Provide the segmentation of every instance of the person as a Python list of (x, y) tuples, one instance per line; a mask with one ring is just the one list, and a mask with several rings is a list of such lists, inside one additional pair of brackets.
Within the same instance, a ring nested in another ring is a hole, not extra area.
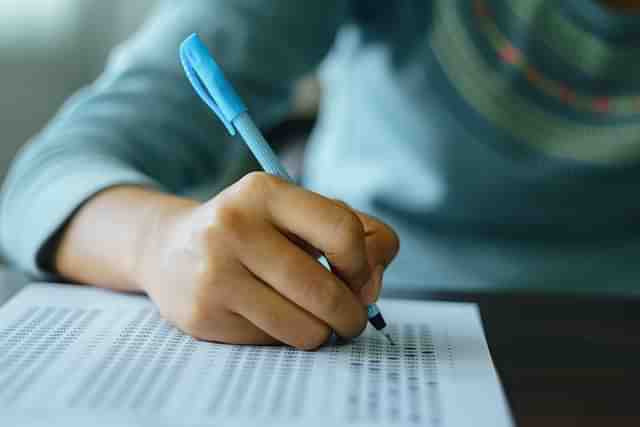
[[(640, 173), (640, 1), (586, 0), (399, 0), (394, 2), (265, 0), (163, 0), (141, 30), (112, 54), (104, 75), (69, 101), (53, 121), (17, 156), (2, 195), (1, 240), (4, 253), (16, 266), (40, 278), (56, 278), (120, 290), (147, 292), (165, 318), (196, 338), (231, 343), (284, 343), (307, 350), (320, 346), (332, 330), (346, 338), (357, 336), (366, 325), (365, 304), (378, 300), (384, 275), (390, 286), (484, 289), (603, 289), (609, 291), (636, 289), (640, 274), (638, 177)], [(247, 153), (224, 137), (224, 129), (196, 97), (177, 61), (179, 42), (195, 31), (208, 45), (264, 129), (277, 124), (290, 111), (292, 88), (298, 78), (320, 67), (325, 92), (306, 158), (303, 189), (256, 171), (238, 179), (232, 171)], [(314, 258), (322, 251), (334, 269), (327, 272)], [(212, 188), (208, 198), (193, 197), (193, 188)]]

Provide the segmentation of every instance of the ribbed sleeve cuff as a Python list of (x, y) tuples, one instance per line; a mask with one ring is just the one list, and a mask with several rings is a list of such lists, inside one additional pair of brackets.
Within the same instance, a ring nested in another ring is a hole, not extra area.
[(25, 272), (42, 279), (51, 278), (52, 274), (46, 271), (38, 263), (38, 257), (42, 249), (79, 208), (94, 195), (108, 188), (121, 185), (138, 185), (159, 188), (159, 184), (147, 176), (114, 160), (102, 158), (70, 162), (66, 168), (61, 164), (49, 171), (58, 173), (39, 174), (34, 180), (23, 185), (12, 185), (12, 194), (5, 194), (3, 198), (2, 217), (2, 236), (3, 250), (7, 258)]

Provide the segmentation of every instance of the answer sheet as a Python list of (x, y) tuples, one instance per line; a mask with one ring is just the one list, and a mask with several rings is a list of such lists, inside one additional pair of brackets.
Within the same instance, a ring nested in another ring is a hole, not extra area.
[(162, 320), (147, 298), (89, 288), (47, 284), (29, 286), (0, 310), (0, 425), (97, 425), (152, 426), (174, 425), (203, 426), (266, 426), (299, 425), (329, 427), (363, 425), (453, 427), (513, 425), (487, 346), (475, 304), (386, 300), (380, 302), (396, 346), (391, 346), (381, 334), (369, 327), (362, 336), (346, 344), (330, 344), (315, 352), (305, 352), (286, 347), (234, 346), (196, 341)]

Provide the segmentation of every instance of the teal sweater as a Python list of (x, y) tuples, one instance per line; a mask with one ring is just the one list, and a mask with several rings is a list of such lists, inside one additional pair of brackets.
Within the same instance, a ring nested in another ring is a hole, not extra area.
[(387, 275), (388, 284), (437, 288), (504, 288), (599, 289), (612, 292), (640, 289), (640, 101), (640, 17), (618, 15), (592, 0), (403, 0), (382, 2), (334, 0), (311, 2), (295, 0), (185, 0), (162, 2), (140, 31), (113, 53), (102, 77), (67, 102), (50, 124), (26, 146), (14, 162), (2, 194), (0, 236), (4, 254), (19, 267), (42, 278), (52, 240), (82, 203), (102, 189), (123, 184), (145, 185), (181, 195), (229, 176), (245, 152), (224, 137), (224, 129), (195, 96), (180, 68), (177, 55), (179, 43), (192, 31), (201, 34), (245, 99), (260, 126), (270, 127), (289, 113), (292, 86), (298, 78), (320, 66), (326, 91), (307, 155), (304, 185), (327, 196), (340, 198), (391, 223), (401, 235), (402, 251)]

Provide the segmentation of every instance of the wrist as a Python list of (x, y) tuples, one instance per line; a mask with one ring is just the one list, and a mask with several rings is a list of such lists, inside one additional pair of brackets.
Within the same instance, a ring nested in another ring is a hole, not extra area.
[(138, 233), (134, 256), (129, 271), (130, 280), (137, 290), (148, 293), (156, 281), (157, 273), (165, 262), (171, 262), (166, 254), (173, 238), (176, 234), (182, 219), (200, 205), (199, 203), (191, 199), (159, 193), (146, 193), (143, 203), (142, 220), (137, 230)]

